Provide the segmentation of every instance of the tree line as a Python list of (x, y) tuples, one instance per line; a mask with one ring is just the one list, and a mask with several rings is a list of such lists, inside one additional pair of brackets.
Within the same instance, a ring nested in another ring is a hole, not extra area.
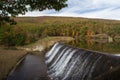
[(4, 44), (12, 46), (19, 45), (23, 45), (31, 43), (39, 39), (49, 36), (70, 36), (76, 38), (74, 37), (86, 38), (88, 36), (100, 34), (105, 34), (112, 37), (119, 36), (120, 36), (120, 22), (118, 21), (100, 20), (85, 19), (79, 18), (69, 18), (51, 17), (39, 17), (37, 18), (18, 18), (14, 19), (19, 23), (16, 25), (7, 25), (9, 24), (3, 25), (5, 26), (0, 29), (0, 41), (3, 45)]

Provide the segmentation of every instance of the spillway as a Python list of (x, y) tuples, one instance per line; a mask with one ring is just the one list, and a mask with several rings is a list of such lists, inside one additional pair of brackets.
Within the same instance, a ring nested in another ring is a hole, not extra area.
[(108, 54), (101, 53), (99, 52), (91, 51), (83, 49), (77, 48), (67, 45), (60, 43), (56, 43), (49, 52), (45, 54), (46, 61), (45, 61), (48, 67), (48, 72), (47, 72), (49, 76), (51, 79), (52, 80), (92, 80), (96, 79), (101, 75), (113, 70), (113, 69), (117, 68), (120, 64), (120, 58), (119, 56), (115, 56)]

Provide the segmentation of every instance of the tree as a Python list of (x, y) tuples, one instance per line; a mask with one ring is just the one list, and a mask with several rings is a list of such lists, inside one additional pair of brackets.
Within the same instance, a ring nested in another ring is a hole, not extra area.
[(66, 1), (68, 0), (0, 0), (0, 25), (4, 22), (8, 22), (12, 24), (13, 24), (14, 20), (13, 22), (13, 19), (10, 19), (9, 16), (13, 16), (14, 17), (18, 15), (19, 14), (20, 14), (24, 15), (26, 12), (31, 11), (37, 10), (42, 11), (46, 9), (54, 9), (58, 11), (67, 6)]
[[(56, 9), (54, 10), (58, 11), (67, 6), (66, 1), (68, 0), (0, 0), (0, 44), (6, 44), (8, 46), (23, 45), (26, 43), (26, 39), (27, 37), (25, 32), (20, 29), (17, 29), (21, 31), (14, 30), (15, 27), (12, 26), (7, 23), (13, 24), (17, 23), (11, 18), (14, 17), (20, 14), (24, 15), (25, 13), (29, 11), (33, 11), (37, 10), (42, 11), (48, 9)], [(19, 28), (18, 26), (17, 28)]]

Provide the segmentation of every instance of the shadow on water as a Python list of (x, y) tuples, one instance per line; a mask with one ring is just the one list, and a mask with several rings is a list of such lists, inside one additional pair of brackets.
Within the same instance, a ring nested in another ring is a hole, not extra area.
[(24, 60), (16, 69), (12, 74), (8, 76), (8, 80), (48, 80), (47, 73), (47, 67), (44, 62), (44, 59), (42, 58), (39, 57), (41, 56), (31, 55), (30, 54), (26, 56)]

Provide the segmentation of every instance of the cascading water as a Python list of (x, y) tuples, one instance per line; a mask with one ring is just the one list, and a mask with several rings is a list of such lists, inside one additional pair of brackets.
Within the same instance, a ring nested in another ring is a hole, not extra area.
[(119, 56), (115, 56), (107, 54), (102, 54), (104, 53), (90, 51), (82, 49), (76, 48), (66, 45), (65, 45), (61, 43), (56, 43), (51, 50), (47, 53), (46, 54), (45, 59), (46, 57), (46, 63), (48, 67), (48, 74), (51, 79), (56, 80), (93, 80), (97, 77), (104, 73), (113, 69), (120, 65), (120, 58)]

